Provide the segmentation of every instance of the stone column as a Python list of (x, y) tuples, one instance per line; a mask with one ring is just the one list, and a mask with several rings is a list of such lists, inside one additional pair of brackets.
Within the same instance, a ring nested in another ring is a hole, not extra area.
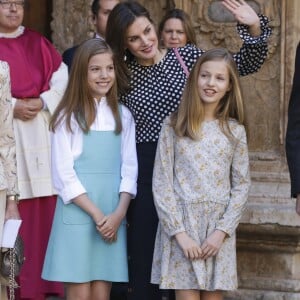
[[(271, 43), (268, 71), (263, 69), (261, 73), (257, 75), (261, 82), (268, 81), (267, 86), (255, 85), (254, 90), (260, 89), (267, 96), (261, 105), (269, 107), (271, 119), (267, 122), (273, 123), (270, 128), (257, 119), (251, 134), (254, 134), (254, 149), (251, 153), (251, 163), (252, 185), (248, 206), (238, 229), (238, 238), (237, 242), (239, 283), (240, 289), (236, 292), (228, 293), (228, 299), (270, 299), (282, 300), (286, 299), (293, 300), (300, 299), (300, 218), (295, 212), (295, 201), (290, 198), (290, 192), (289, 175), (286, 163), (284, 148), (288, 104), (294, 68), (295, 50), (300, 37), (300, 1), (261, 1), (265, 4), (273, 2), (268, 9), (265, 5), (266, 13), (276, 14), (281, 18), (272, 20), (274, 31), (272, 41), (277, 36), (276, 42)], [(257, 106), (251, 113), (264, 119), (265, 115), (260, 113), (261, 107)], [(265, 133), (261, 125), (267, 126)], [(275, 139), (274, 145), (269, 141)], [(275, 95), (270, 89), (275, 89)], [(273, 146), (266, 149), (269, 144)]]

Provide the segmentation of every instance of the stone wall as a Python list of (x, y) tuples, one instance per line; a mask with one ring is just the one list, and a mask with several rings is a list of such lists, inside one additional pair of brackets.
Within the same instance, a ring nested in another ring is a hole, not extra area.
[[(251, 166), (252, 185), (248, 205), (238, 229), (238, 239), (237, 244), (238, 254), (239, 290), (228, 294), (228, 299), (300, 299), (300, 218), (294, 211), (295, 202), (290, 199), (289, 176), (285, 159), (284, 146), (284, 139), (286, 127), (287, 109), (293, 73), (295, 49), (300, 37), (300, 0), (252, 0), (248, 2), (258, 11), (268, 16), (274, 33), (269, 41), (269, 55), (266, 62), (258, 73), (244, 77), (242, 81), (250, 131), (249, 143)], [(192, 17), (197, 35), (198, 46), (204, 49), (215, 47), (226, 47), (232, 51), (237, 51), (241, 44), (235, 28), (235, 23), (230, 15), (223, 10), (219, 0), (140, 0), (151, 12), (156, 23), (168, 8), (174, 7), (183, 8)], [(90, 1), (80, 0), (53, 0), (54, 6), (52, 28), (54, 32), (53, 40), (57, 47), (61, 51), (91, 36), (93, 29), (89, 20), (89, 9)]]

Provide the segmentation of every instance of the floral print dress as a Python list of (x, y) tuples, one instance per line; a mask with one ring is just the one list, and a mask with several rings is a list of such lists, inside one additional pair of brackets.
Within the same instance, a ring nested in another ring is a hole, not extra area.
[[(218, 120), (203, 122), (199, 140), (195, 141), (185, 137), (180, 138), (176, 136), (173, 130), (169, 125), (169, 118), (167, 118), (163, 125), (158, 144), (153, 177), (153, 187), (154, 199), (159, 218), (159, 224), (155, 244), (151, 282), (157, 284), (164, 289), (230, 290), (237, 289), (236, 252), (235, 231), (246, 203), (250, 186), (249, 163), (245, 128), (232, 119), (229, 123), (230, 129), (235, 138), (230, 140), (222, 131)], [(190, 260), (185, 257), (174, 236), (177, 233), (184, 231), (200, 245), (216, 229), (224, 231), (227, 235), (217, 255), (207, 259)]]

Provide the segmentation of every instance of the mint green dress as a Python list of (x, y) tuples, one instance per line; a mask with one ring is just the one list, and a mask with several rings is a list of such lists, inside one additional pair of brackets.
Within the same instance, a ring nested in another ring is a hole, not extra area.
[[(75, 204), (65, 204), (59, 197), (57, 204), (51, 233), (46, 254), (42, 276), (43, 279), (54, 281), (81, 283), (97, 280), (102, 280), (116, 282), (128, 282), (127, 254), (126, 249), (126, 223), (124, 219), (118, 231), (118, 237), (116, 242), (110, 244), (105, 242), (97, 230), (94, 222), (90, 216)], [(89, 197), (101, 210), (105, 214), (109, 214), (114, 211), (118, 204), (119, 200), (119, 190), (121, 175), (121, 135), (117, 135), (112, 131), (91, 131), (83, 136), (83, 150), (80, 156), (75, 160), (74, 168), (80, 181), (84, 185)]]

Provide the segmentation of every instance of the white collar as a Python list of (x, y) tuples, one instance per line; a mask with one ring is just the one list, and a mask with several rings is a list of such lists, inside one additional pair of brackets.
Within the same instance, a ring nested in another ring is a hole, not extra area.
[(23, 34), (25, 29), (25, 27), (23, 26), (19, 26), (14, 32), (6, 33), (1, 33), (0, 31), (0, 38), (16, 38)]
[(101, 97), (101, 98), (99, 102), (98, 101), (95, 97), (94, 99), (98, 107), (99, 106), (101, 105), (101, 106), (105, 104), (107, 104), (107, 100), (106, 97)]

